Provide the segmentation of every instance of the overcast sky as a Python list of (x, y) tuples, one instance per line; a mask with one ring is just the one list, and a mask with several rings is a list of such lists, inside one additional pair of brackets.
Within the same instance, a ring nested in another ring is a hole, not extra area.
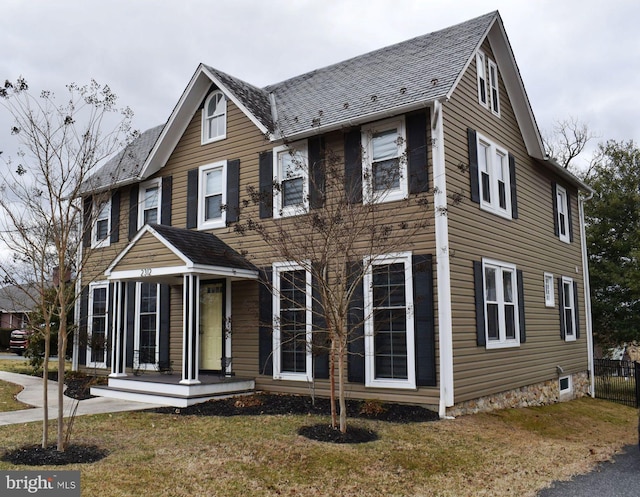
[[(640, 140), (640, 37), (637, 26), (640, 15), (640, 2), (633, 0), (210, 0), (0, 0), (0, 81), (24, 76), (34, 90), (47, 89), (62, 93), (67, 82), (87, 83), (92, 79), (109, 84), (122, 103), (135, 111), (134, 125), (141, 131), (166, 121), (200, 61), (260, 87), (379, 48), (446, 27), (499, 9), (539, 126), (543, 131), (551, 129), (555, 120), (575, 117), (588, 124), (599, 139)], [(8, 132), (9, 121), (0, 107), (0, 149), (11, 155), (16, 145)]]

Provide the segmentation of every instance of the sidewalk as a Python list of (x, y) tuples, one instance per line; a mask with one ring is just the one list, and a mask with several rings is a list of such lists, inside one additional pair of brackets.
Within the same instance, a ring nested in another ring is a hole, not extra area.
[[(0, 371), (0, 380), (23, 386), (23, 390), (16, 396), (17, 400), (34, 408), (16, 411), (0, 412), (0, 426), (14, 424), (19, 424), (37, 421), (42, 421), (44, 412), (43, 405), (42, 378), (32, 376)], [(141, 410), (159, 407), (159, 405), (97, 397), (80, 401), (76, 415), (85, 415), (118, 412)], [(56, 419), (58, 415), (57, 402), (57, 381), (48, 381), (48, 390), (49, 420)], [(69, 417), (77, 401), (68, 397), (64, 396), (64, 416)]]

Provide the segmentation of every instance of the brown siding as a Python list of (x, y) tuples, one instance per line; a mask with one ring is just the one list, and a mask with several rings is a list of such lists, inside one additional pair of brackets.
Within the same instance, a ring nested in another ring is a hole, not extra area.
[(112, 270), (116, 271), (137, 270), (143, 268), (153, 268), (183, 266), (184, 262), (153, 235), (147, 232), (142, 236)]
[[(554, 235), (551, 187), (552, 174), (529, 157), (503, 83), (500, 79), (501, 118), (497, 117), (478, 103), (475, 62), (470, 66), (451, 99), (444, 107), (447, 180), (448, 192), (460, 192), (465, 201), (448, 212), (451, 256), (452, 305), (455, 403), (558, 377), (555, 365), (562, 365), (566, 374), (587, 370), (587, 354), (577, 191), (570, 187), (574, 239), (571, 244), (563, 243)], [(526, 324), (526, 342), (517, 348), (490, 350), (476, 345), (475, 316), (472, 262), (486, 257), (514, 264), (524, 272), (524, 292)], [(482, 210), (470, 200), (469, 172), (462, 166), (468, 165), (467, 127), (473, 128), (508, 150), (516, 159), (516, 178), (519, 219), (508, 220)], [(562, 275), (572, 277), (578, 284), (581, 337), (577, 342), (566, 342), (560, 338), (560, 328), (557, 289), (554, 308), (545, 308), (543, 272), (552, 272), (556, 279)], [(494, 58), (486, 42), (483, 48), (489, 57)]]

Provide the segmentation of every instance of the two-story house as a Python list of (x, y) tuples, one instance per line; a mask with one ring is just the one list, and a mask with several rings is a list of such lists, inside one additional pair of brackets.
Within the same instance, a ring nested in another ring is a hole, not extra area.
[[(319, 364), (304, 332), (285, 342), (277, 325), (270, 329), (263, 324), (293, 315), (303, 331), (311, 325), (311, 283), (293, 288), (293, 282), (310, 280), (306, 270), (278, 257), (260, 237), (238, 232), (237, 223), (252, 217), (276, 224), (314, 207), (310, 177), (291, 166), (297, 155), (312, 163), (331, 149), (360, 190), (355, 201), (366, 202), (380, 174), (392, 170), (398, 175), (379, 203), (379, 217), (402, 216), (403, 199), (424, 195), (434, 214), (432, 223), (392, 254), (375, 254), (360, 291), (363, 308), (385, 311), (364, 316), (363, 337), (349, 350), (347, 386), (349, 396), (428, 405), (445, 415), (503, 406), (530, 405), (589, 393), (592, 350), (582, 202), (592, 190), (547, 156), (500, 15), (495, 12), (260, 89), (204, 64), (200, 64), (165, 125), (148, 130), (93, 178), (85, 195), (85, 253), (89, 258), (80, 276), (79, 329), (74, 348), (74, 367), (108, 372), (109, 386), (91, 390), (97, 394), (184, 406), (222, 395), (258, 390), (307, 394), (312, 380), (316, 395), (329, 395), (326, 367)], [(264, 196), (258, 204), (250, 202), (250, 191)], [(462, 200), (453, 207), (447, 200), (454, 196)]]

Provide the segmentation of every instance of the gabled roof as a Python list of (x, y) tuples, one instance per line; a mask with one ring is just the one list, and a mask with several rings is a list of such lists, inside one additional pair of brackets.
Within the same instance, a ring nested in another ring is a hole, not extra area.
[[(258, 269), (243, 256), (214, 235), (210, 233), (156, 224), (150, 224), (143, 227), (108, 267), (104, 274), (110, 279), (131, 279), (135, 280), (165, 278), (169, 276), (179, 276), (189, 273), (206, 274), (214, 277), (219, 276), (256, 279), (258, 274)], [(140, 254), (135, 254), (136, 247), (140, 241), (150, 237), (159, 242), (167, 254), (173, 254), (170, 258), (162, 257), (163, 264), (155, 264), (144, 255), (147, 259), (147, 263), (140, 263)], [(127, 261), (128, 254), (134, 254), (136, 270), (120, 269), (121, 262), (126, 268), (131, 261)], [(146, 277), (141, 277), (140, 266), (153, 268)]]
[[(161, 169), (167, 161), (194, 115), (213, 86), (219, 88), (257, 127), (270, 141), (301, 139), (311, 135), (361, 124), (428, 106), (437, 100), (445, 101), (451, 97), (484, 40), (488, 38), (530, 156), (542, 161), (547, 159), (537, 125), (499, 13), (495, 11), (486, 15), (322, 68), (261, 89), (207, 65), (200, 64), (164, 127), (152, 129), (159, 135), (155, 142), (140, 140), (137, 146), (146, 147), (146, 160), (143, 166), (125, 156), (120, 163), (123, 168), (136, 174), (129, 181), (145, 179)], [(111, 177), (109, 170), (102, 176)], [(139, 156), (145, 155), (145, 150), (141, 150)], [(555, 164), (545, 164), (553, 169)]]
[(35, 285), (29, 284), (24, 285), (8, 285), (0, 288), (0, 312), (7, 313), (27, 313), (33, 310), (38, 300), (38, 290)]

